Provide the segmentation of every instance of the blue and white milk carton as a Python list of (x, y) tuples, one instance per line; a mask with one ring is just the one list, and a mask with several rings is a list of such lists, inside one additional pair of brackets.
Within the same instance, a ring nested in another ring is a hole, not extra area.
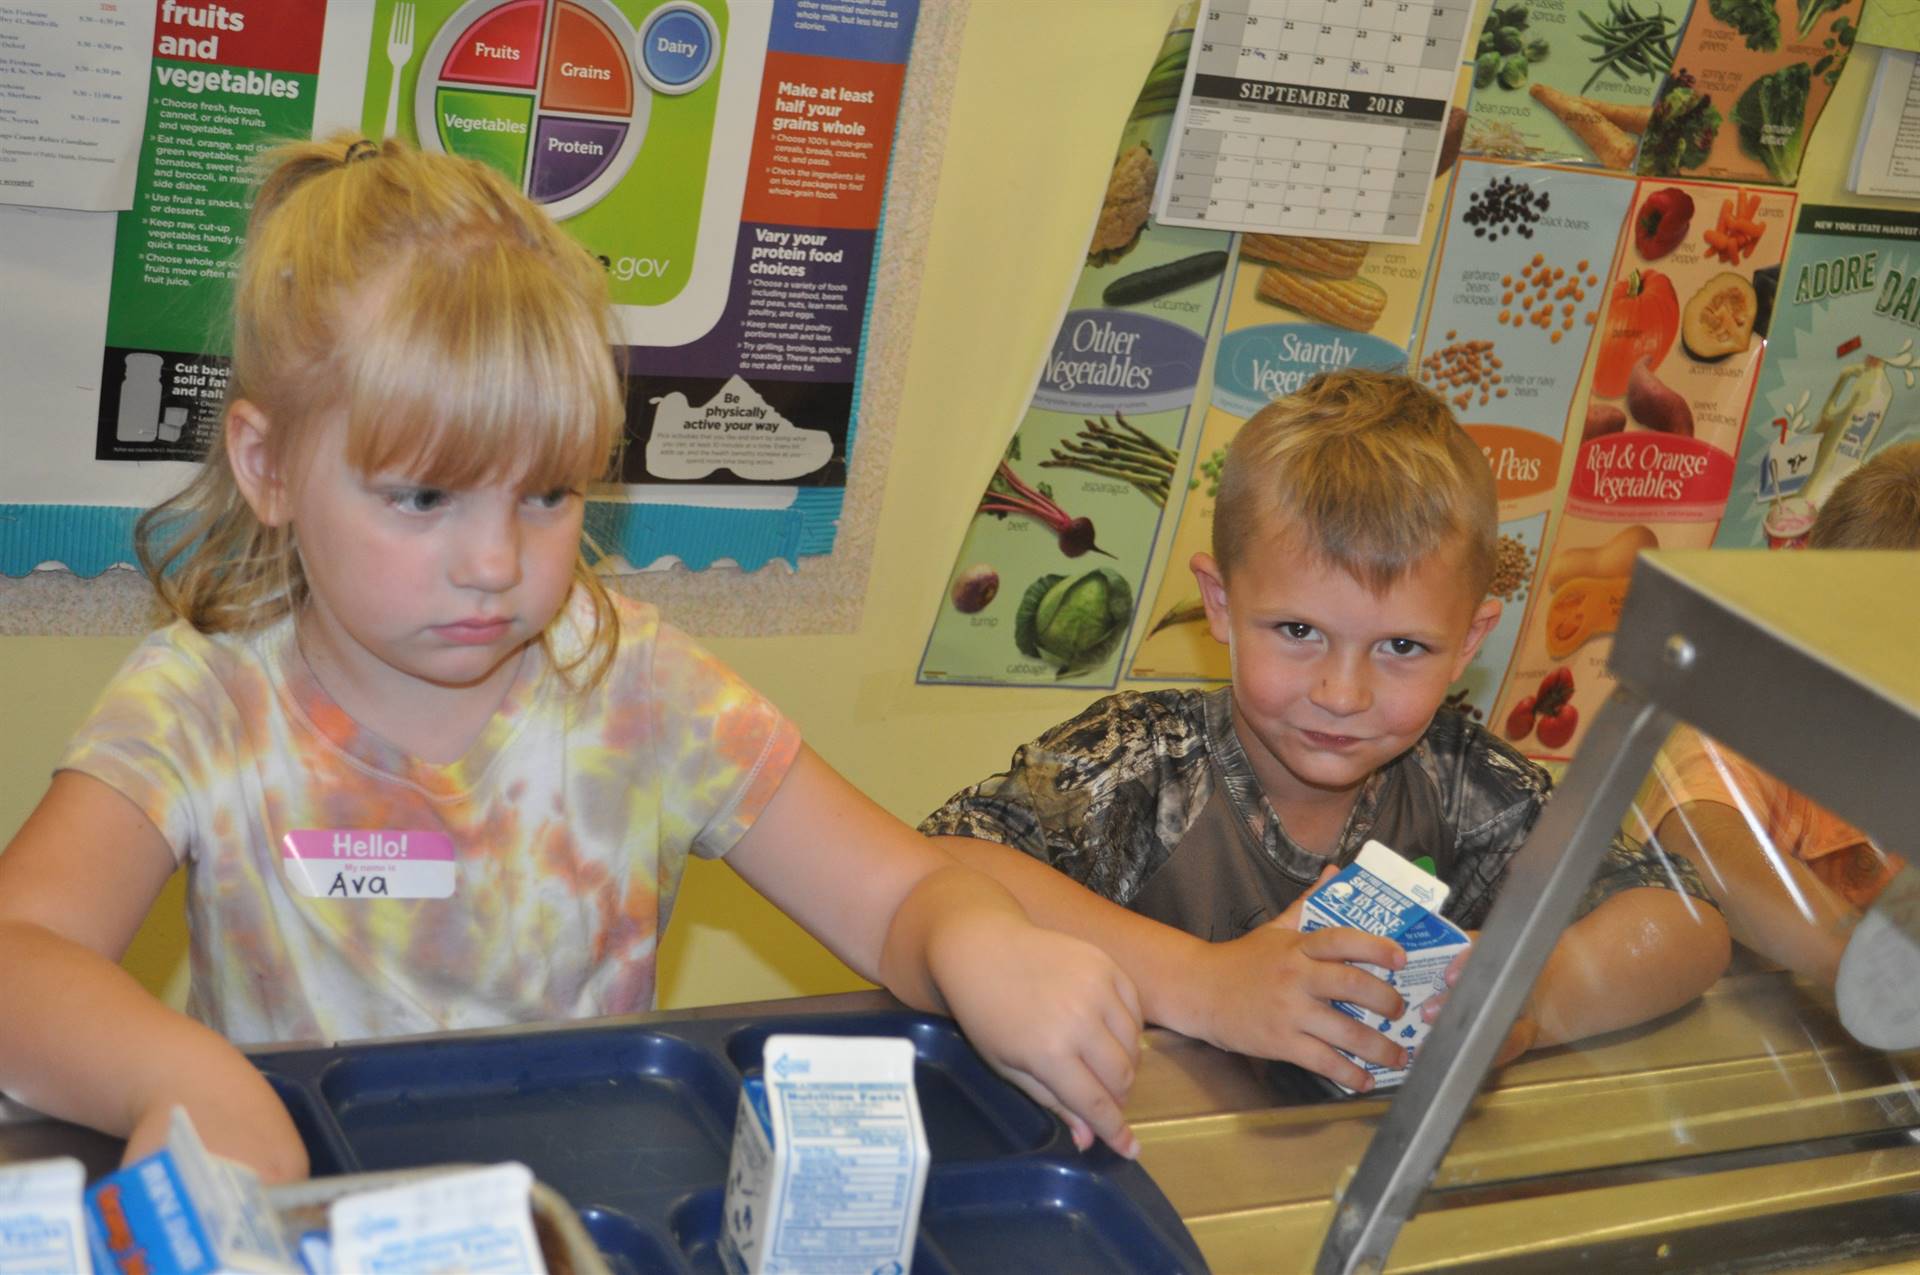
[[(1305, 900), (1301, 920), (1302, 933), (1330, 927), (1349, 927), (1389, 938), (1404, 948), (1408, 963), (1397, 972), (1362, 963), (1357, 967), (1391, 984), (1406, 1004), (1399, 1018), (1389, 1020), (1345, 1002), (1333, 1001), (1333, 1007), (1376, 1028), (1407, 1048), (1410, 1066), (1431, 1026), (1420, 1015), (1423, 1005), (1445, 989), (1444, 972), (1456, 955), (1471, 944), (1468, 935), (1438, 914), (1449, 891), (1445, 883), (1378, 842), (1367, 841), (1354, 861)], [(1346, 1055), (1372, 1075), (1377, 1090), (1401, 1084), (1408, 1070), (1383, 1067)]]
[(244, 1165), (213, 1155), (205, 1148), (184, 1108), (175, 1107), (164, 1148), (99, 1180), (86, 1194), (94, 1271), (144, 1275), (300, 1275), (300, 1267), (286, 1243), (258, 1176)]
[(725, 1198), (720, 1252), (731, 1275), (905, 1275), (910, 1270), (930, 1155), (914, 1085), (914, 1048), (905, 1038), (773, 1035), (764, 1044), (762, 1074), (743, 1083)]
[(0, 1166), (0, 1273), (11, 1275), (87, 1275), (91, 1270), (87, 1234), (83, 1217), (84, 1168), (79, 1160), (64, 1157)]

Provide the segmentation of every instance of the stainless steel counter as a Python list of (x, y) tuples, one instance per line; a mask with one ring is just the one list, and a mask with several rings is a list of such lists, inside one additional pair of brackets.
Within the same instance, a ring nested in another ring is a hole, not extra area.
[[(1646, 1236), (1658, 1241), (1726, 1223), (1758, 1227), (1811, 1204), (1884, 1199), (1920, 1188), (1920, 1147), (1904, 1131), (1920, 1119), (1906, 1075), (1920, 1072), (1920, 1056), (1888, 1056), (1850, 1044), (1824, 1006), (1781, 973), (1729, 976), (1694, 1006), (1660, 1021), (1580, 1048), (1547, 1051), (1523, 1058), (1478, 1099), (1439, 1175), (1426, 1207), (1403, 1231), (1387, 1270), (1474, 1270), (1501, 1260), (1520, 1270), (1569, 1271), (1585, 1249)], [(1149, 1031), (1128, 1112), (1142, 1140), (1142, 1161), (1187, 1223), (1218, 1275), (1277, 1275), (1310, 1269), (1341, 1190), (1388, 1105), (1383, 1097), (1278, 1107), (1264, 1066), (1156, 1028)], [(15, 1107), (0, 1107), (0, 1162), (71, 1153), (100, 1173), (117, 1161), (116, 1141)], [(634, 1023), (767, 1013), (854, 1012), (895, 1004), (881, 993), (856, 994), (633, 1017)], [(1871, 1254), (1836, 1255), (1823, 1251), (1782, 1270), (1871, 1269)]]

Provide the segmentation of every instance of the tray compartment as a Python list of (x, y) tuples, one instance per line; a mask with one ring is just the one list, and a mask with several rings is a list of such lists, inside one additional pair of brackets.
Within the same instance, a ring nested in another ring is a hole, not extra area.
[[(921, 1232), (957, 1271), (1016, 1271), (1179, 1273), (1205, 1271), (1205, 1264), (1175, 1215), (1161, 1202), (1167, 1217), (1157, 1219), (1110, 1176), (1082, 1164), (1034, 1157), (1013, 1163), (964, 1165), (931, 1174), (923, 1204)], [(1110, 1157), (1149, 1187), (1145, 1173), (1136, 1165)]]
[(744, 1076), (760, 1072), (765, 1039), (779, 1033), (843, 1036), (905, 1036), (916, 1048), (915, 1085), (934, 1164), (993, 1159), (1071, 1144), (1063, 1124), (992, 1072), (949, 1020), (906, 1014), (778, 1018), (752, 1023), (727, 1036), (726, 1054)]
[(326, 1067), (317, 1086), (361, 1169), (373, 1170), (448, 1162), (520, 1161), (579, 1208), (598, 1204), (646, 1215), (651, 1196), (725, 1178), (737, 1084), (716, 1055), (676, 1037), (640, 1028), (623, 1031), (535, 1033), (523, 1037), (362, 1047)]

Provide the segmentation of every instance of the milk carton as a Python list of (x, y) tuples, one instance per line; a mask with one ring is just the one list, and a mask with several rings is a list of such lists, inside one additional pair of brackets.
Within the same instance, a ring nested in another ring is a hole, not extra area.
[[(1345, 1002), (1333, 1001), (1333, 1007), (1379, 1030), (1407, 1048), (1410, 1066), (1431, 1025), (1422, 1019), (1421, 1008), (1433, 996), (1445, 990), (1444, 972), (1455, 956), (1471, 944), (1467, 935), (1438, 914), (1448, 892), (1448, 886), (1379, 842), (1369, 840), (1354, 861), (1304, 901), (1301, 923), (1302, 933), (1330, 927), (1350, 927), (1391, 939), (1405, 949), (1407, 964), (1397, 972), (1362, 963), (1358, 967), (1392, 985), (1406, 1004), (1400, 1017), (1390, 1020)], [(1347, 1055), (1373, 1077), (1376, 1089), (1398, 1086), (1405, 1078), (1407, 1070), (1381, 1067)]]
[(913, 1083), (915, 1051), (907, 1039), (773, 1035), (764, 1043), (763, 1074), (743, 1083), (724, 1205), (721, 1253), (731, 1275), (904, 1275), (910, 1269), (930, 1154)]
[(208, 1153), (184, 1109), (175, 1107), (164, 1148), (100, 1180), (86, 1195), (95, 1271), (149, 1275), (211, 1275), (214, 1271), (256, 1275), (299, 1275), (300, 1268), (286, 1244), (257, 1174), (243, 1165)]
[(385, 1271), (495, 1273), (499, 1275), (544, 1275), (546, 1268), (531, 1212), (532, 1173), (524, 1164), (509, 1162), (447, 1173), (342, 1197), (330, 1204), (328, 1250), (323, 1252), (304, 1243), (302, 1248), (337, 1272)]
[(0, 1166), (0, 1274), (22, 1275), (88, 1275), (91, 1268), (82, 1206), (85, 1176), (82, 1164), (73, 1158), (59, 1158)]

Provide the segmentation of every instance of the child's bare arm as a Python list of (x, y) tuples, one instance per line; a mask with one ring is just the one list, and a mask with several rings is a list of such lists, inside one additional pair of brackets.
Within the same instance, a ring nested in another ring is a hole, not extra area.
[(1568, 928), (1554, 948), (1530, 996), (1526, 1014), (1538, 1024), (1537, 1046), (1559, 1044), (1637, 1024), (1685, 1005), (1710, 987), (1725, 970), (1731, 952), (1728, 928), (1718, 909), (1687, 894), (1644, 886), (1616, 893)]
[(1762, 844), (1743, 813), (1716, 800), (1691, 801), (1664, 815), (1654, 838), (1666, 851), (1687, 856), (1722, 905), (1734, 937), (1770, 959), (1831, 987), (1848, 937), (1861, 914), (1796, 859)]
[(282, 1104), (255, 1068), (218, 1034), (160, 1004), (116, 964), (175, 865), (163, 838), (143, 812), (111, 787), (83, 774), (62, 771), (0, 859), (0, 966), (9, 972), (0, 985), (0, 1088), (43, 1112), (128, 1138), (129, 1160), (155, 1149), (164, 1139), (167, 1115), (174, 1104), (186, 1105), (209, 1148), (252, 1165), (271, 1181), (301, 1178), (307, 1171), (305, 1150)]
[(1344, 1000), (1396, 1018), (1401, 1001), (1389, 986), (1347, 962), (1398, 968), (1405, 956), (1392, 941), (1349, 929), (1329, 929), (1305, 937), (1298, 932), (1298, 908), (1236, 940), (1214, 943), (1123, 908), (1013, 847), (968, 836), (933, 839), (957, 859), (991, 876), (1009, 889), (1035, 921), (1092, 943), (1110, 955), (1135, 982), (1146, 1019), (1235, 1052), (1289, 1061), (1355, 1089), (1368, 1088), (1367, 1073), (1336, 1051), (1341, 1048), (1384, 1066), (1401, 1066), (1405, 1052), (1389, 1038), (1330, 1007), (1330, 1000)]
[(992, 1065), (1068, 1121), (1083, 1146), (1096, 1134), (1125, 1155), (1137, 1145), (1120, 1112), (1137, 1057), (1140, 1017), (1130, 980), (1096, 948), (1034, 925), (1010, 894), (977, 872), (968, 871), (850, 785), (804, 746), (771, 802), (727, 857), (744, 878), (856, 969), (917, 1007), (951, 1012)]

